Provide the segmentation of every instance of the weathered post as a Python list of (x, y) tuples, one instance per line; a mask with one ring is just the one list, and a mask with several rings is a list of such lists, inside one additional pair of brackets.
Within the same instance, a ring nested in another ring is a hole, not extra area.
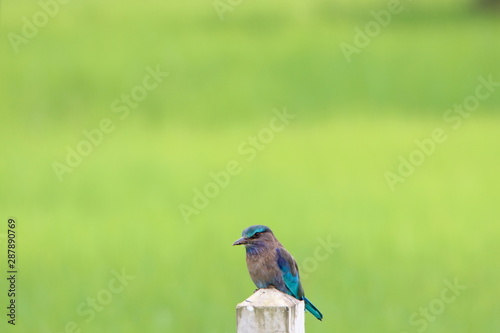
[(305, 333), (304, 322), (304, 302), (273, 288), (267, 289), (260, 289), (244, 301), (237, 305), (236, 311), (237, 313), (237, 333)]

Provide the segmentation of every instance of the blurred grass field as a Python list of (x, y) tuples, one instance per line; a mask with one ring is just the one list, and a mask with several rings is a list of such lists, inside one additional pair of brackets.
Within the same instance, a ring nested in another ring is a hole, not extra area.
[[(500, 140), (499, 123), (500, 92), (496, 91), (455, 131), (442, 119), (445, 111), (474, 93), (479, 75), (500, 81), (500, 22), (497, 15), (476, 13), (469, 2), (427, 1), (404, 3), (405, 9), (348, 65), (338, 45), (353, 40), (355, 26), (363, 27), (370, 18), (370, 11), (386, 8), (387, 2), (245, 1), (220, 21), (210, 2), (160, 3), (153, 1), (127, 3), (95, 0), (69, 3), (16, 54), (6, 38), (0, 39), (0, 120), (4, 125), (0, 135), (1, 220), (13, 216), (18, 220), (19, 260), (18, 326), (12, 329), (2, 317), (1, 331), (61, 333), (72, 320), (82, 332), (235, 332), (235, 305), (255, 290), (246, 270), (243, 249), (230, 246), (250, 224), (268, 224), (300, 264), (313, 257), (320, 240), (329, 238), (340, 245), (302, 281), (308, 297), (325, 315), (323, 323), (306, 314), (306, 332), (418, 332), (419, 326), (411, 325), (409, 317), (441, 296), (445, 279), (467, 285), (467, 289), (426, 327), (425, 333), (499, 332), (499, 250)], [(178, 204), (192, 202), (193, 191), (211, 181), (209, 172), (223, 170), (230, 159), (241, 162), (242, 171), (187, 225), (181, 215)], [(407, 156), (416, 149), (415, 140), (427, 139), (434, 128), (442, 128), (449, 137), (392, 193), (383, 175), (387, 171), (397, 172), (399, 155)], [(53, 161), (64, 162), (67, 146), (74, 147), (84, 138), (82, 131), (96, 128), (105, 116), (117, 127), (60, 183), (52, 167)], [(238, 145), (268, 126), (274, 110), (285, 108), (297, 117), (248, 163), (238, 151)], [(142, 82), (147, 65), (171, 74), (121, 121), (110, 104)], [(76, 308), (99, 294), (122, 268), (135, 278), (87, 323)], [(1, 1), (2, 36), (22, 30), (22, 16), (31, 16), (40, 8), (36, 1)], [(0, 302), (5, 303), (6, 284), (2, 278)], [(0, 229), (0, 246), (5, 246), (5, 231)]]

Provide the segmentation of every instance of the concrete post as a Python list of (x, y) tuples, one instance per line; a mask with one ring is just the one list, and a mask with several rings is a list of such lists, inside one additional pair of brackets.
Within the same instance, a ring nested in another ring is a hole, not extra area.
[(273, 288), (267, 289), (260, 289), (244, 301), (237, 305), (236, 311), (237, 313), (237, 333), (305, 333), (304, 322), (304, 302)]

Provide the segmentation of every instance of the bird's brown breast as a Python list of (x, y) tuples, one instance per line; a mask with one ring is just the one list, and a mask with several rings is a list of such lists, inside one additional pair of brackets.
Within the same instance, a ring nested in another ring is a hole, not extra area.
[[(277, 264), (276, 251), (265, 251), (257, 255), (247, 255), (247, 258), (246, 258), (248, 270), (251, 278), (258, 288), (266, 288), (270, 284), (277, 284), (280, 282), (276, 280), (282, 277), (279, 273), (279, 268)], [(266, 281), (273, 282), (266, 285), (261, 285), (261, 281)]]

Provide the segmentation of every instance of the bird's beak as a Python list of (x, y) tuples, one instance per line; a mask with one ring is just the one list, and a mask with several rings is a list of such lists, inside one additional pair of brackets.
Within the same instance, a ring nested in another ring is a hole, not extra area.
[(244, 245), (248, 243), (248, 239), (244, 237), (241, 238), (237, 240), (233, 243), (233, 246), (238, 245)]

